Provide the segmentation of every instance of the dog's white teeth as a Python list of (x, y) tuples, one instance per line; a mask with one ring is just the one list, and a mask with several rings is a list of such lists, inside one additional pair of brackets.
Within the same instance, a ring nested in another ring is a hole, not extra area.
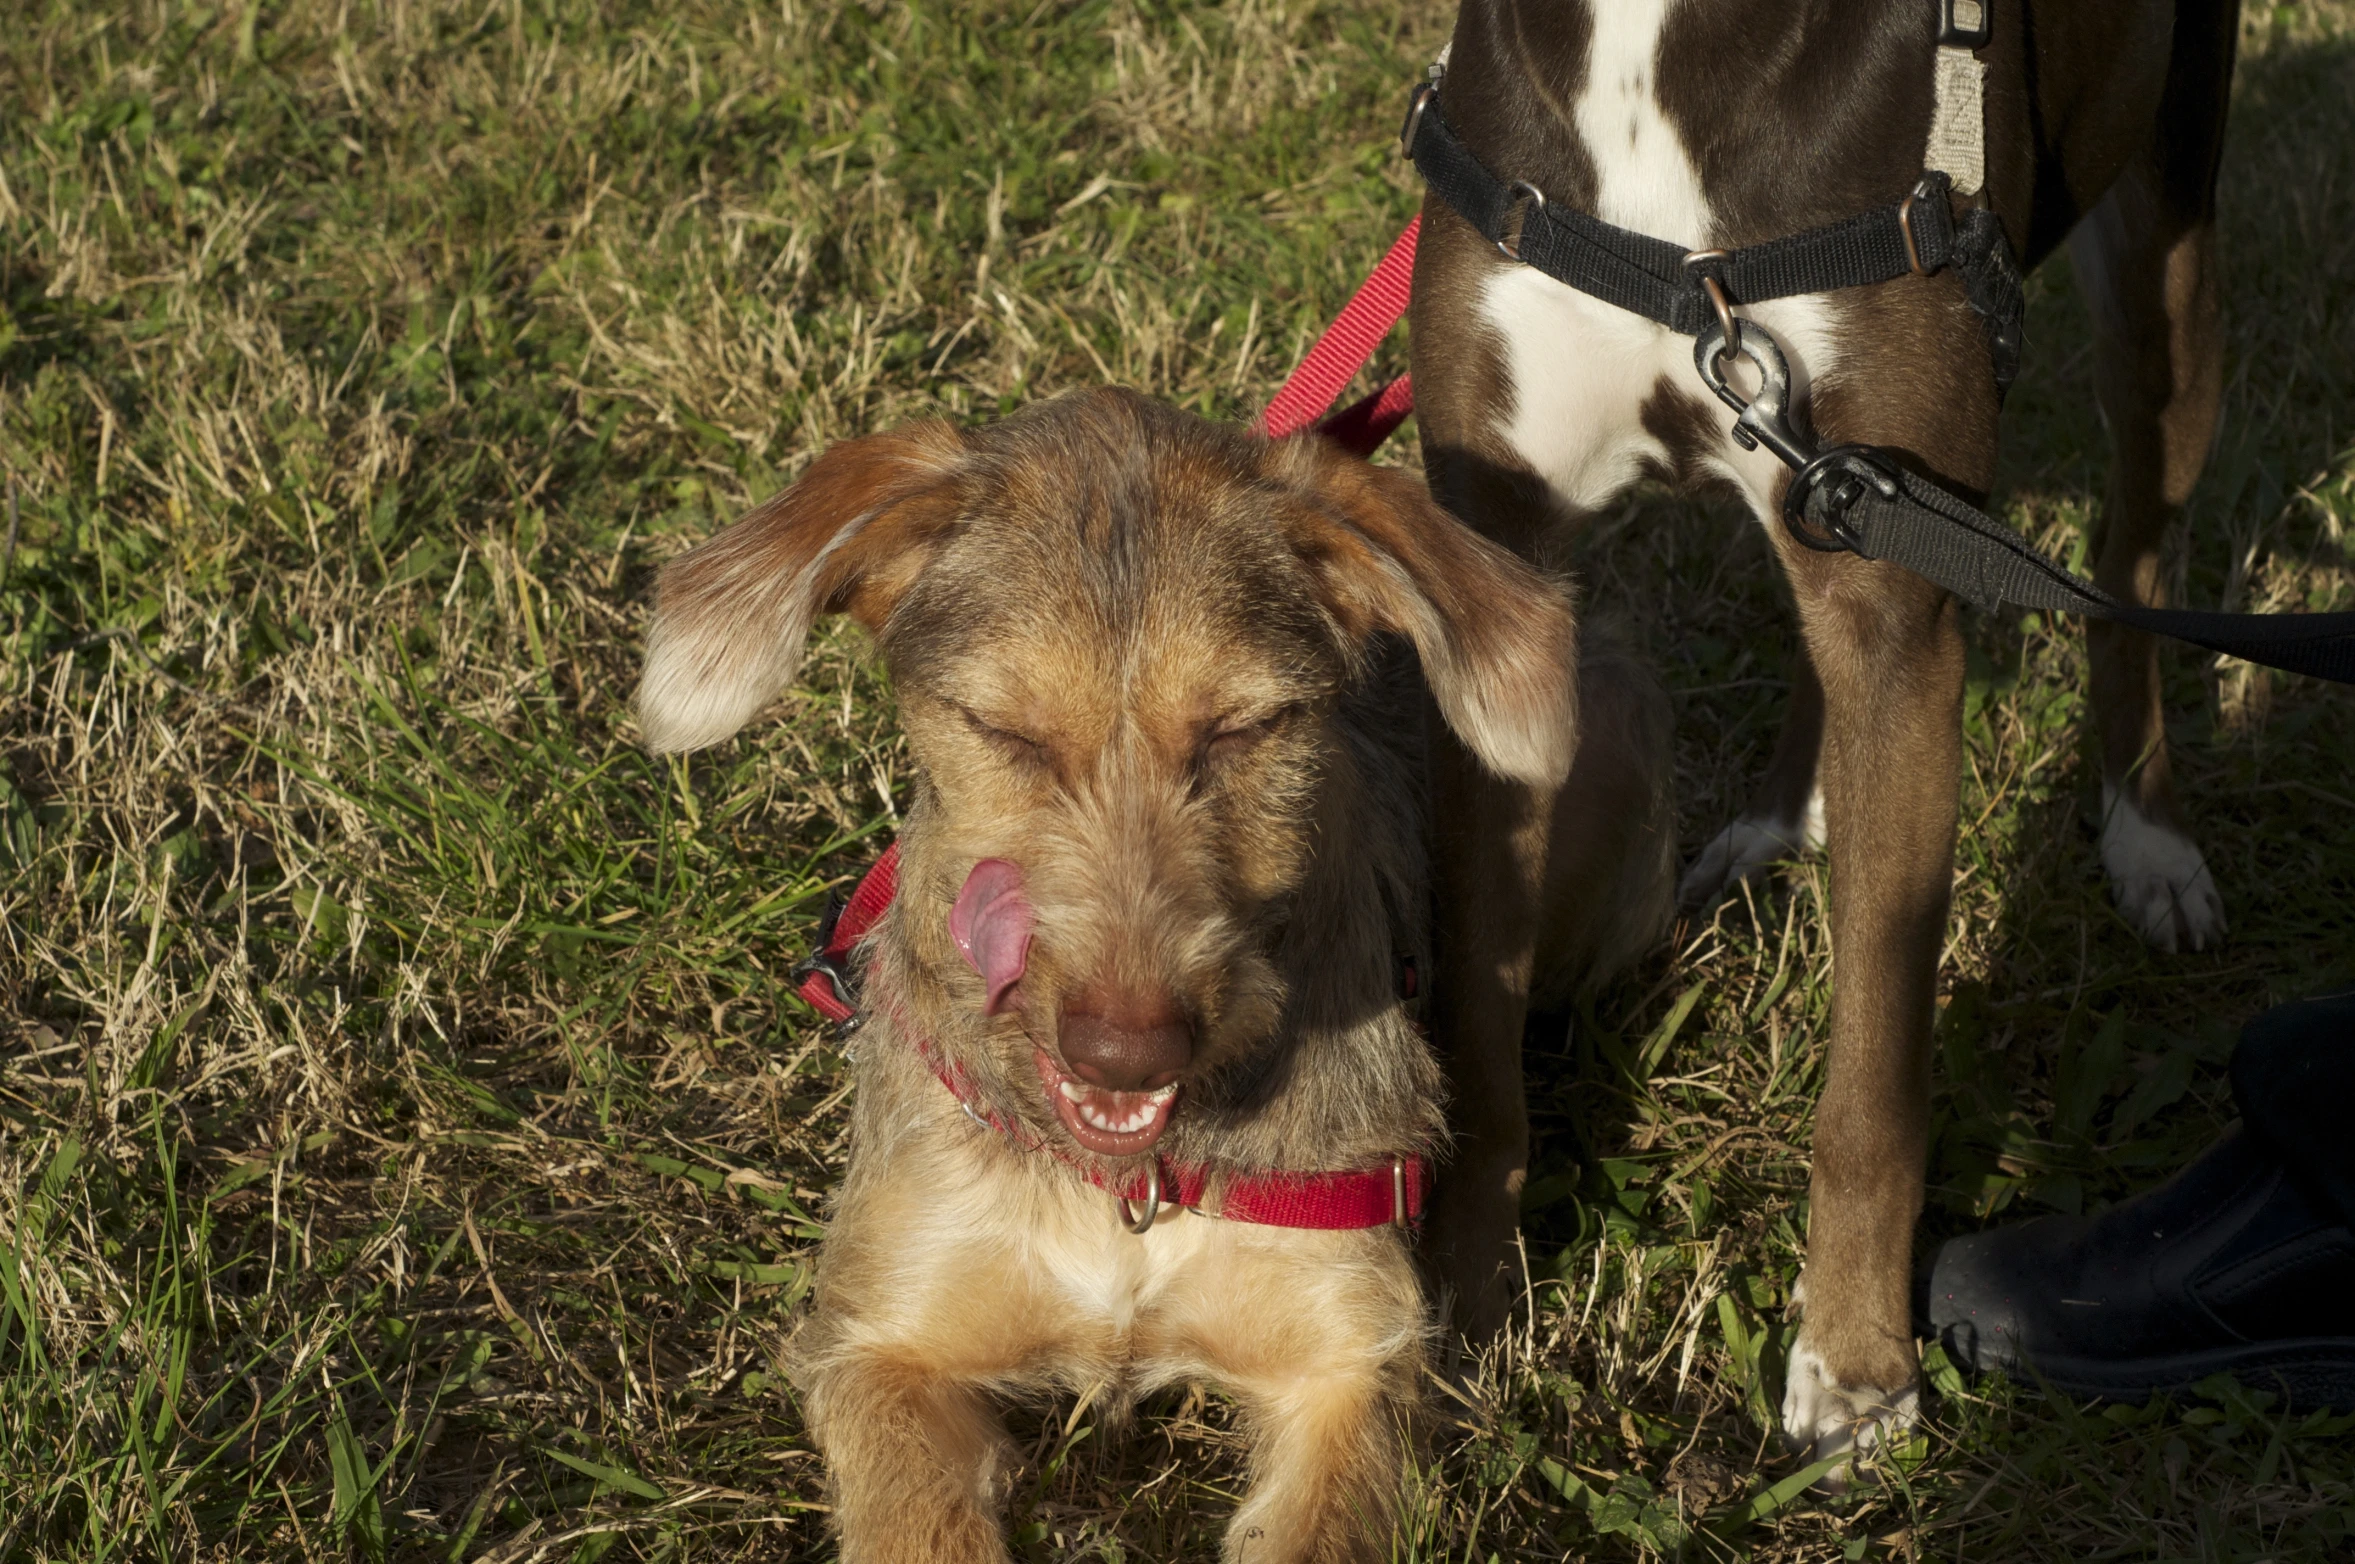
[(1065, 1099), (1074, 1106), (1083, 1122), (1107, 1134), (1130, 1135), (1153, 1125), (1166, 1111), (1179, 1090), (1175, 1084), (1147, 1093), (1118, 1092), (1085, 1086), (1067, 1079), (1056, 1082)]

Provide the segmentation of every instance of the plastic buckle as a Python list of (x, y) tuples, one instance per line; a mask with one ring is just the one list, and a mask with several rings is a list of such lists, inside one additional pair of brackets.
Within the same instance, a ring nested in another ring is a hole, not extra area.
[(863, 1021), (856, 977), (830, 949), (835, 931), (848, 902), (838, 890), (830, 892), (808, 955), (789, 969), (789, 979), (796, 992), (811, 979), (822, 975), (832, 990), (837, 1002), (852, 1014), (835, 1024), (838, 1036), (847, 1037), (859, 1029)]
[[(1899, 498), (1901, 491), (1897, 474), (1887, 458), (1876, 448), (1851, 443), (1822, 452), (1793, 475), (1786, 489), (1783, 507), (1785, 522), (1794, 537), (1806, 547), (1821, 552), (1851, 552), (1867, 558), (1863, 537), (1848, 521), (1848, 514), (1870, 488), (1888, 501)], [(1808, 503), (1825, 484), (1824, 502), (1828, 514), (1818, 531), (1807, 516)]]
[(1976, 51), (1986, 46), (1992, 38), (1993, 0), (1940, 0), (1938, 44), (1943, 47), (1957, 47)]

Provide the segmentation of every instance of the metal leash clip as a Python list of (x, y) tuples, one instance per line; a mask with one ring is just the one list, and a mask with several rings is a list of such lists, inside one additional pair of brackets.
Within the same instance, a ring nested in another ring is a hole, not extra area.
[[(1756, 322), (1736, 318), (1730, 341), (1723, 322), (1711, 326), (1696, 342), (1696, 367), (1703, 381), (1719, 399), (1738, 413), (1731, 435), (1746, 450), (1766, 449), (1794, 470), (1781, 507), (1786, 525), (1800, 543), (1820, 552), (1853, 552), (1871, 558), (1864, 539), (1848, 518), (1868, 490), (1892, 502), (1901, 496), (1899, 475), (1884, 454), (1869, 446), (1845, 445), (1822, 451), (1794, 421), (1788, 360), (1778, 342)], [(1728, 362), (1738, 356), (1755, 365), (1761, 382), (1756, 394), (1746, 398), (1727, 379)], [(1820, 490), (1823, 500), (1821, 517), (1809, 516), (1810, 503)]]

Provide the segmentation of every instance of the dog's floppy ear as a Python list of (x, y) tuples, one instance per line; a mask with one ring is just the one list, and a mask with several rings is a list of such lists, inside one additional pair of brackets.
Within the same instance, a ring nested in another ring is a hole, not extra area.
[(1513, 554), (1477, 534), (1439, 506), (1422, 483), (1405, 474), (1372, 466), (1312, 434), (1268, 447), (1270, 467), (1309, 498), (1293, 519), (1295, 547), (1320, 579), (1326, 607), (1354, 639), (1385, 629), (1411, 638), (1445, 721), (1489, 769), (1506, 778), (1542, 786), (1558, 785), (1568, 773), (1576, 742), (1576, 622), (1568, 591)]
[(691, 750), (729, 737), (778, 691), (797, 667), (808, 628), (818, 613), (847, 612), (871, 629), (878, 628), (955, 522), (962, 500), (955, 480), (968, 449), (955, 428), (933, 420), (837, 444), (824, 453), (797, 483), (661, 570), (636, 709), (647, 745), (657, 751)]

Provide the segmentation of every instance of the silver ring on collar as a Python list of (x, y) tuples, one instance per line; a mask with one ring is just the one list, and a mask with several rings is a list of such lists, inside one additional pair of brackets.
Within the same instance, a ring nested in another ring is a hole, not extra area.
[(1141, 1235), (1149, 1230), (1157, 1218), (1162, 1198), (1162, 1186), (1157, 1159), (1148, 1164), (1148, 1184), (1142, 1217), (1136, 1215), (1127, 1195), (1115, 1196), (1123, 1223), (1131, 1234)]

